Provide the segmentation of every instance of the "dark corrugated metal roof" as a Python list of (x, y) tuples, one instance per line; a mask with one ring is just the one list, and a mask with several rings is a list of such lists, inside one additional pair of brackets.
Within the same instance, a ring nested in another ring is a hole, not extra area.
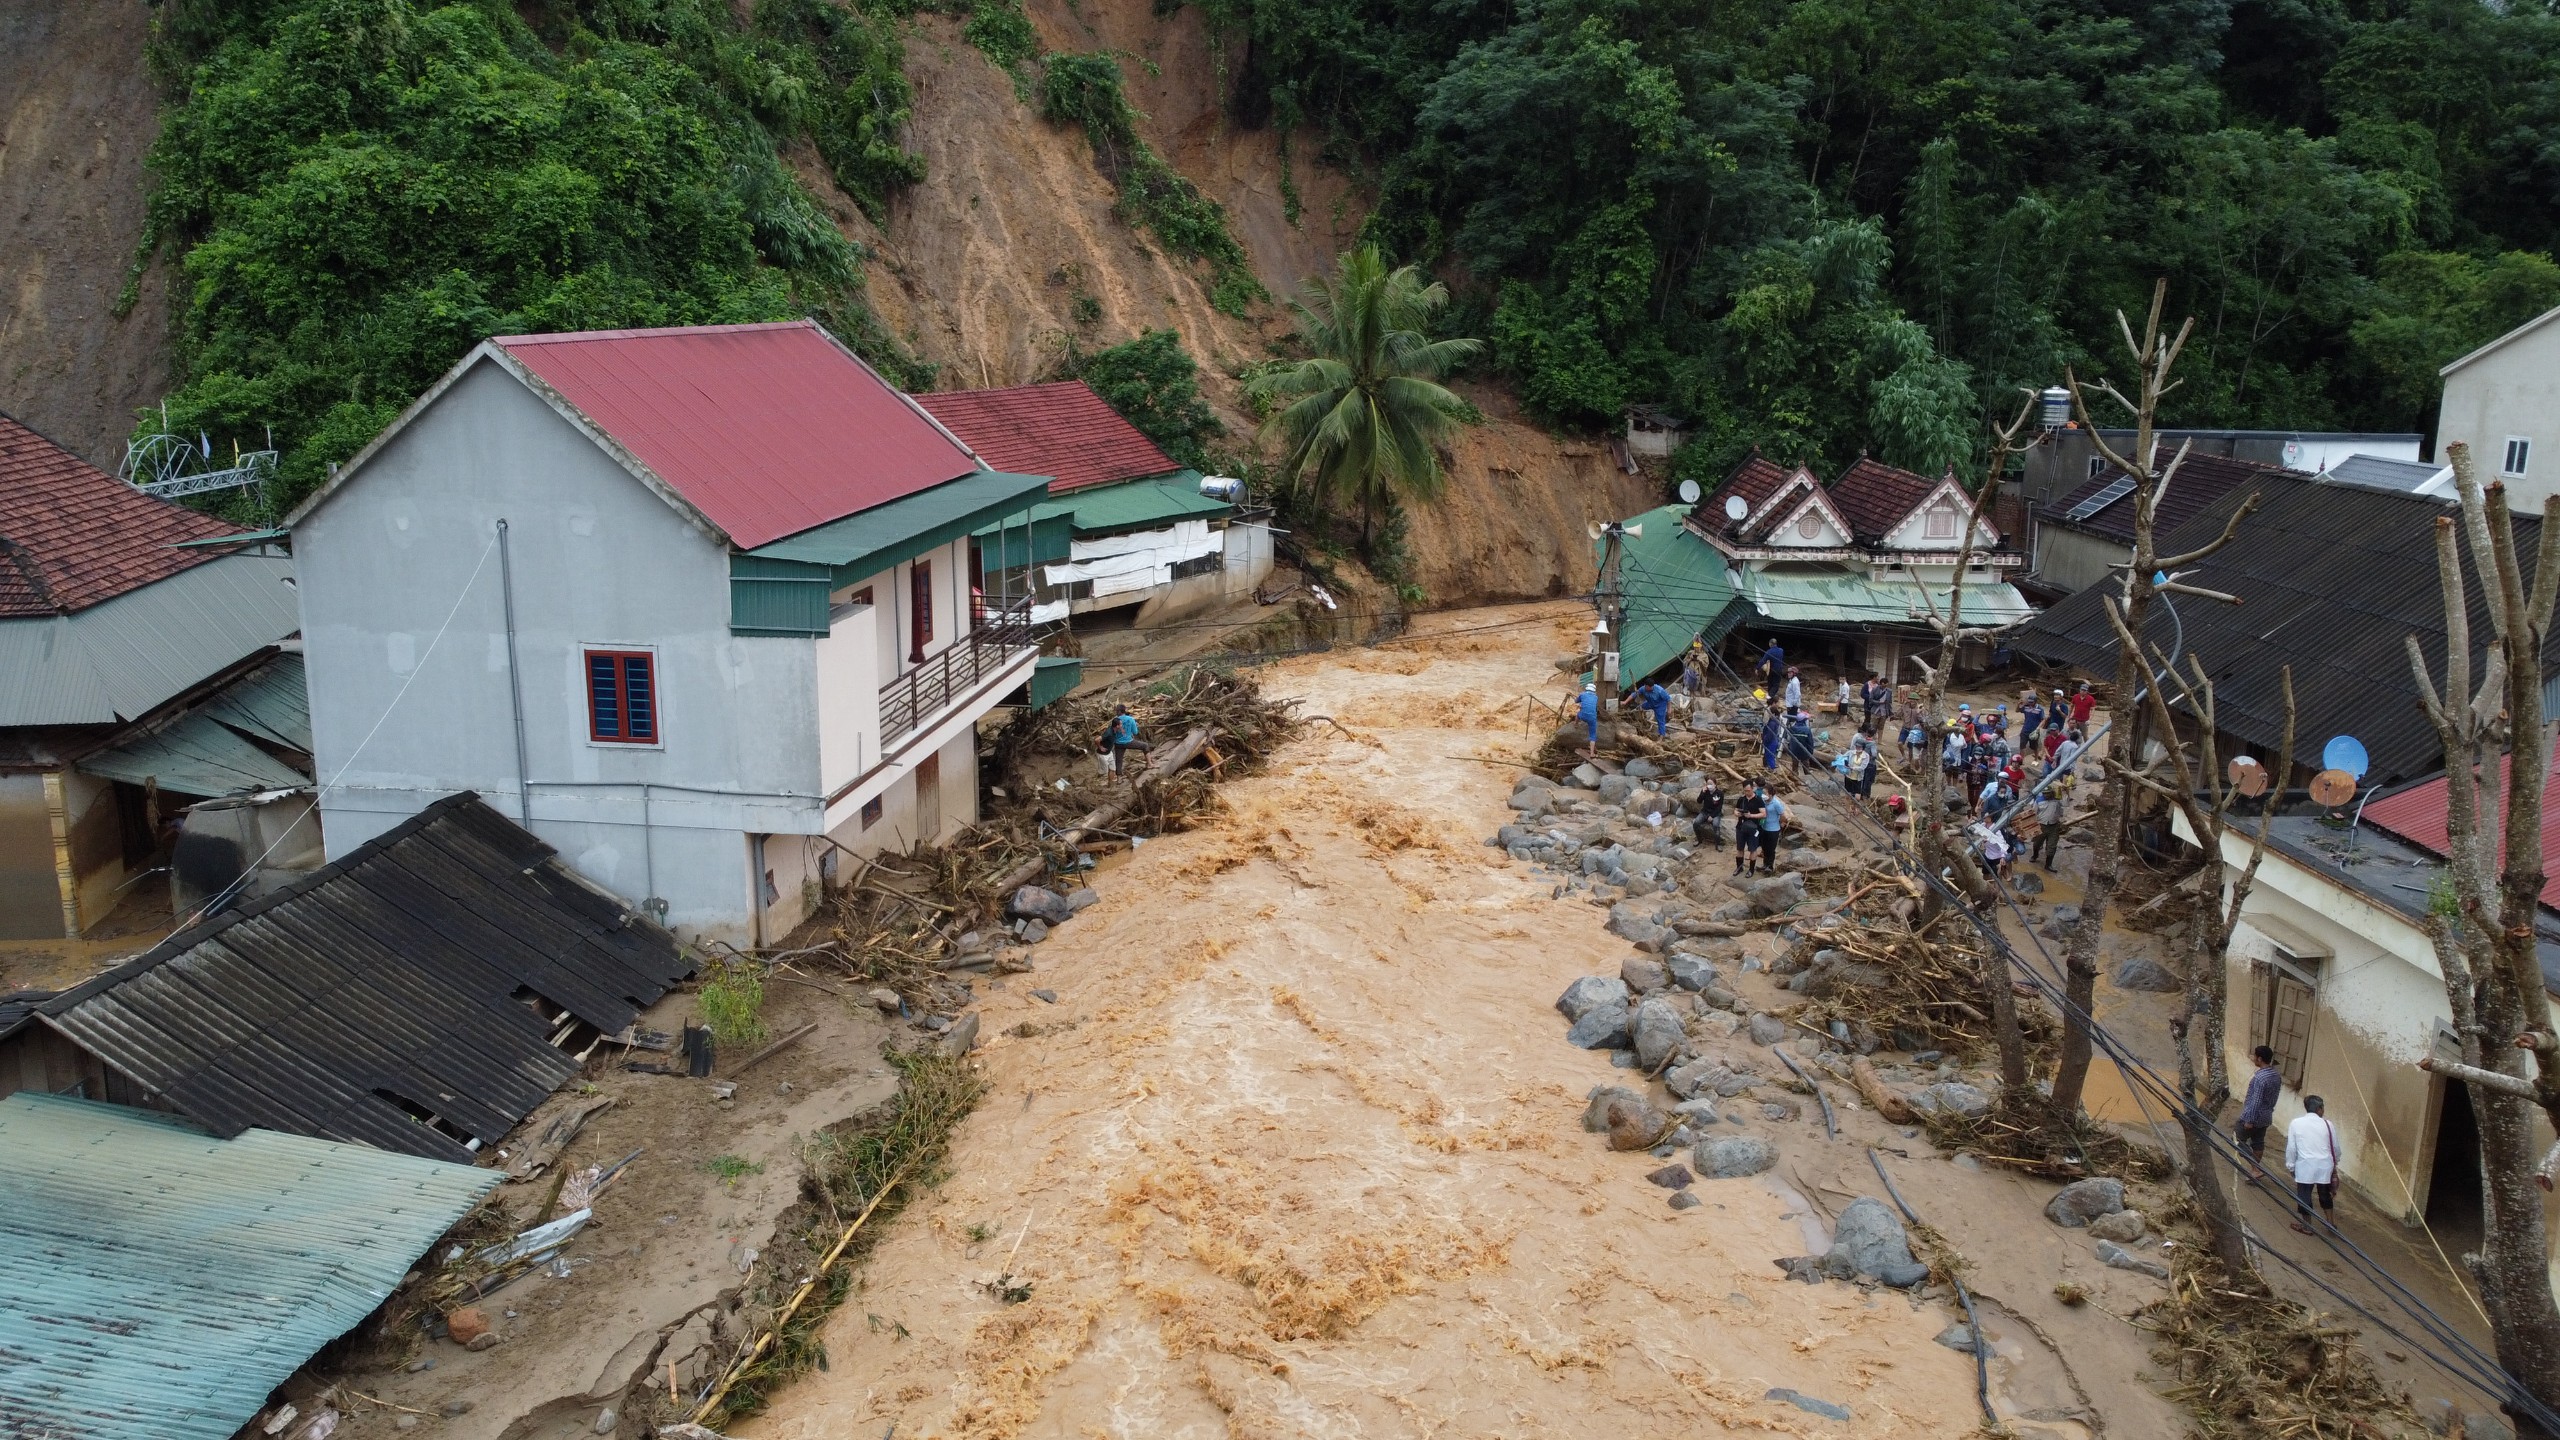
[[(2187, 654), (2202, 660), (2214, 681), (2217, 719), (2224, 730), (2271, 756), (2282, 738), (2281, 667), (2293, 666), (2298, 716), (2295, 754), (2307, 763), (2333, 735), (2350, 734), (2362, 741), (2372, 762), (2367, 784), (2417, 778), (2441, 768), (2441, 747), (2421, 710), (2403, 639), (2416, 634), (2441, 684), (2444, 635), (2432, 526), (2447, 508), (2436, 500), (2322, 483), (2290, 472), (2272, 471), (2225, 495), (2156, 543), (2169, 555), (2207, 545), (2252, 490), (2264, 498), (2230, 546), (2191, 569), (2189, 584), (2244, 597), (2237, 607), (2189, 596), (2175, 601)], [(2118, 645), (2100, 602), (2121, 592), (2110, 582), (2087, 587), (2015, 632), (2012, 644), (2024, 653), (2099, 674), (2112, 674)], [(2486, 599), (2466, 552), (2471, 634), (2484, 648), (2490, 631)], [(2529, 585), (2539, 536), (2539, 517), (2518, 516), (2517, 544)], [(2144, 638), (2166, 648), (2176, 628), (2166, 608), (2154, 607)], [(2544, 651), (2544, 676), (2560, 669), (2560, 632)]]
[(485, 1142), (497, 1140), (577, 1070), (573, 1060), (547, 1043), (552, 1026), (516, 996), (528, 990), (608, 1034), (624, 1027), (692, 967), (669, 933), (575, 878), (541, 842), (466, 793), (444, 799), (306, 879), (176, 935), (143, 955), (37, 1006), (40, 1019), (222, 1136), (255, 1126), (452, 1161), (470, 1156), (464, 1145), (412, 1117), (420, 1109)]
[[(2190, 453), (2173, 476), (2155, 511), (2156, 534), (2166, 534), (2238, 490), (2244, 494), (2264, 476), (2295, 474), (2276, 466), (2218, 455)], [(2094, 532), (2129, 546), (2134, 537), (2134, 508), (2129, 492), (2083, 519), (2067, 519), (2073, 509), (2126, 478), (2123, 470), (2109, 465), (2079, 488), (2041, 508), (2041, 522)], [(2162, 443), (2155, 447), (2155, 466), (2166, 466), (2177, 454), (2177, 445)]]

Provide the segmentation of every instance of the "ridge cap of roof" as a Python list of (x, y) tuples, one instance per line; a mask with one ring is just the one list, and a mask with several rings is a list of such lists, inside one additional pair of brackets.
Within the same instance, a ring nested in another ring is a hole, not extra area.
[(812, 320), (805, 317), (797, 320), (713, 325), (652, 327), (631, 329), (533, 333), (489, 337), (488, 343), (513, 348), (553, 344), (648, 339), (682, 335), (744, 333), (790, 329), (822, 329)]

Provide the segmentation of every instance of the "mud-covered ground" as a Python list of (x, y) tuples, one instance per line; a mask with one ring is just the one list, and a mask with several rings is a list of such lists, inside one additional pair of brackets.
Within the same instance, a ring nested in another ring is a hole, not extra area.
[[(1039, 948), (1037, 970), (986, 996), (988, 1100), (957, 1136), (951, 1180), (902, 1218), (825, 1334), (829, 1361), (737, 1434), (800, 1440), (839, 1436), (1397, 1436), (1771, 1433), (1942, 1436), (1979, 1423), (1972, 1358), (1931, 1341), (1957, 1317), (1938, 1303), (1888, 1289), (1789, 1282), (1771, 1261), (1824, 1249), (1824, 1227), (1851, 1198), (1880, 1194), (1864, 1144), (1884, 1146), (1906, 1198), (1965, 1252), (1991, 1310), (1995, 1402), (2027, 1433), (2084, 1435), (2093, 1410), (2118, 1434), (2174, 1434), (2180, 1416), (2144, 1383), (2146, 1338), (2117, 1319), (2157, 1293), (2157, 1281), (2097, 1265), (2085, 1240), (2038, 1217), (2052, 1187), (1947, 1163), (1920, 1137), (1844, 1105), (1844, 1139), (1827, 1141), (1812, 1106), (1786, 1121), (1751, 1120), (1782, 1154), (1767, 1175), (1699, 1182), (1700, 1207), (1676, 1212), (1646, 1176), (1662, 1160), (1612, 1152), (1579, 1124), (1588, 1091), (1629, 1075), (1564, 1043), (1554, 997), (1579, 974), (1614, 973), (1630, 947), (1603, 930), (1607, 914), (1487, 846), (1532, 738), (1521, 696), (1560, 694), (1549, 659), (1580, 642), (1588, 611), (1551, 606), (1438, 615), (1417, 643), (1284, 661), (1263, 671), (1266, 685), (1349, 729), (1316, 724), (1264, 775), (1227, 787), (1228, 813), (1186, 834), (1150, 841), (1096, 881), (1104, 900)], [(1849, 1409), (1844, 1423), (1765, 1397), (1779, 1387)], [(2049, 1289), (2065, 1273), (2086, 1285), (2094, 1304), (2066, 1311)]]

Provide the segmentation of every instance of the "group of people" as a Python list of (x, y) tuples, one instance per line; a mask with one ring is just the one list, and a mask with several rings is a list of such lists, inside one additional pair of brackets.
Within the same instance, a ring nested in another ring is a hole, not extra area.
[[(1770, 793), (1765, 782), (1755, 784), (1735, 800), (1732, 843), (1735, 859), (1734, 873), (1740, 876), (1757, 868), (1760, 873), (1774, 873), (1787, 810), (1785, 802)], [(1721, 786), (1710, 778), (1703, 787), (1691, 829), (1698, 845), (1713, 850), (1722, 846), (1722, 823), (1727, 797)]]
[[(2306, 1094), (2302, 1101), (2304, 1112), (2287, 1126), (2284, 1164), (2293, 1181), (2298, 1215), (2290, 1228), (2309, 1235), (2317, 1206), (2317, 1219), (2334, 1226), (2338, 1167), (2341, 1157), (2335, 1126), (2326, 1118), (2324, 1097)], [(2273, 1049), (2261, 1043), (2252, 1050), (2256, 1067), (2246, 1089), (2243, 1107), (2235, 1123), (2235, 1139), (2263, 1177), (2266, 1142), (2282, 1087), (2282, 1072)]]

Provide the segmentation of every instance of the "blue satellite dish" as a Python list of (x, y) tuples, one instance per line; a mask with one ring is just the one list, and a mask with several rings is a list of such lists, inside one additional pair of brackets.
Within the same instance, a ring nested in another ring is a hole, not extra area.
[(2329, 740), (2323, 749), (2323, 763), (2326, 768), (2341, 771), (2359, 779), (2369, 768), (2369, 758), (2362, 744), (2352, 736), (2340, 735)]

